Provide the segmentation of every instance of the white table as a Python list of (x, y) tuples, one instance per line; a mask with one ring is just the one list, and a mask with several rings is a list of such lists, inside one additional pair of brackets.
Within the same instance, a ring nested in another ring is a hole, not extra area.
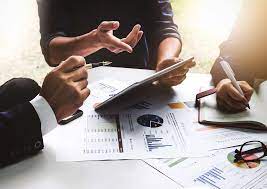
[[(44, 137), (45, 148), (42, 152), (35, 156), (16, 164), (12, 165), (0, 170), (0, 189), (35, 189), (70, 189), (74, 188), (81, 189), (102, 189), (106, 188), (127, 189), (149, 188), (160, 189), (174, 189), (178, 188), (177, 184), (152, 168), (141, 160), (106, 161), (69, 162), (65, 163), (60, 162), (56, 162), (55, 157), (56, 152), (53, 144), (56, 139), (56, 130), (51, 132)], [(96, 81), (107, 77), (111, 77), (120, 80), (130, 81), (139, 80), (153, 73), (153, 71), (121, 68), (113, 68), (103, 67), (90, 70), (89, 77), (90, 82)], [(195, 86), (201, 86), (205, 82), (209, 82), (211, 78), (207, 75), (195, 74), (189, 74), (187, 79), (180, 88), (181, 95), (191, 98), (195, 95), (190, 93), (190, 89)]]

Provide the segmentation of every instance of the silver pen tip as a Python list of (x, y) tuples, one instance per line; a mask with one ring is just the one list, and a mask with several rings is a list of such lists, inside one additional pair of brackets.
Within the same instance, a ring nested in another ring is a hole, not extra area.
[(102, 62), (104, 66), (107, 66), (113, 63), (109, 61), (104, 61)]

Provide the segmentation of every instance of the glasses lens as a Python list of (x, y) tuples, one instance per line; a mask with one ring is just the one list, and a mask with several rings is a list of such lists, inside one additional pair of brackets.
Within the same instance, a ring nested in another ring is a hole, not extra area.
[(244, 160), (251, 161), (259, 159), (259, 158), (263, 157), (264, 153), (264, 149), (261, 143), (259, 142), (250, 142), (248, 143), (242, 147), (241, 152), (241, 156)]

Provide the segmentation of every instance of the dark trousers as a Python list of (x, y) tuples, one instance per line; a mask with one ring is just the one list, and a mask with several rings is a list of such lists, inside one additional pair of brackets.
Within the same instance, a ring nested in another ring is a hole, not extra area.
[(15, 78), (8, 81), (0, 87), (0, 111), (4, 111), (9, 109), (19, 104), (25, 103), (30, 101), (38, 95), (40, 91), (40, 88), (38, 84), (34, 81), (30, 79), (24, 78)]

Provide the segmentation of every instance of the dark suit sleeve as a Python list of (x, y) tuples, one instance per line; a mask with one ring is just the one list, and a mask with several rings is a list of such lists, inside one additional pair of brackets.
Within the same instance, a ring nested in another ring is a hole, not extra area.
[(174, 23), (173, 18), (173, 12), (170, 1), (168, 0), (147, 0), (143, 10), (143, 15), (145, 22), (145, 34), (148, 41), (149, 49), (152, 56), (152, 57), (149, 58), (155, 58), (156, 52), (160, 43), (165, 39), (171, 37), (178, 38), (181, 42), (181, 37), (178, 31), (178, 26)]
[[(258, 59), (257, 52), (255, 51), (260, 43), (257, 39), (257, 34), (260, 30), (259, 14), (258, 10), (260, 0), (252, 1), (247, 0), (244, 3), (239, 16), (231, 33), (227, 41), (223, 42), (220, 46), (220, 56), (221, 56), (227, 59), (236, 75), (237, 80), (244, 80), (253, 85), (254, 80), (257, 68), (256, 62), (260, 62), (256, 59)], [(215, 85), (223, 79), (227, 77), (226, 76), (221, 67), (218, 58), (214, 64), (211, 71), (212, 77)]]
[(19, 105), (9, 110), (4, 112), (0, 112), (0, 167), (17, 161), (28, 156), (36, 153), (43, 149), (43, 142), (41, 130), (41, 124), (38, 115), (31, 104), (29, 102), (24, 104)]
[(49, 55), (48, 50), (50, 41), (57, 37), (62, 36), (67, 36), (68, 20), (68, 8), (67, 3), (62, 0), (37, 0), (40, 26), (40, 30), (41, 38), (40, 43), (42, 51), (43, 54), (47, 62)]

